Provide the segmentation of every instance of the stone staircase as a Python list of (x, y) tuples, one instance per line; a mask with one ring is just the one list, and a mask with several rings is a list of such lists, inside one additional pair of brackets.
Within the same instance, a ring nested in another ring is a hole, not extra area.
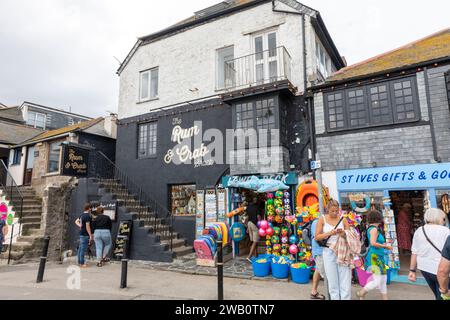
[[(19, 187), (20, 193), (23, 197), (22, 215), (20, 236), (18, 237), (17, 242), (12, 244), (10, 260), (13, 264), (29, 262), (38, 259), (42, 253), (42, 247), (44, 235), (41, 230), (42, 200), (36, 197), (34, 190), (30, 187)], [(12, 194), (7, 195), (6, 199), (10, 201), (10, 205), (12, 206), (16, 216), (20, 214), (21, 200), (19, 193), (16, 189), (12, 189)], [(0, 255), (0, 259), (8, 259), (9, 251), (9, 243), (4, 243), (4, 252)], [(15, 235), (18, 230), (14, 230)], [(14, 228), (18, 228), (17, 224)]]
[[(149, 207), (139, 201), (137, 196), (130, 193), (125, 186), (121, 184), (118, 180), (108, 179), (96, 179), (101, 194), (109, 194), (112, 199), (118, 201), (118, 206), (124, 208), (132, 217), (135, 222), (136, 227), (132, 233), (138, 233), (145, 236), (147, 234), (152, 237), (152, 242), (149, 239), (148, 246), (153, 245), (152, 250), (158, 251), (161, 250), (166, 253), (170, 253), (170, 243), (172, 239), (172, 250), (171, 254), (172, 258), (178, 258), (192, 253), (194, 248), (186, 245), (186, 240), (181, 238), (181, 234), (174, 232), (170, 236), (169, 231), (170, 226), (160, 217), (156, 217), (155, 213), (151, 211)], [(145, 251), (145, 244), (142, 244), (141, 248)], [(132, 256), (133, 259), (133, 251)]]

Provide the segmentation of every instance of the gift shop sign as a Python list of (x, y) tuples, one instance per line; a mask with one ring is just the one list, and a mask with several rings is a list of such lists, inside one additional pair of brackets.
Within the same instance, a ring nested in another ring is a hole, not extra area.
[(203, 159), (210, 151), (203, 142), (197, 148), (191, 149), (191, 139), (201, 136), (202, 131), (200, 126), (196, 124), (189, 128), (185, 128), (181, 127), (181, 120), (175, 121), (174, 119), (173, 124), (177, 124), (173, 128), (171, 137), (171, 141), (178, 144), (174, 148), (168, 150), (164, 158), (164, 162), (167, 164), (188, 164), (194, 161), (195, 167), (215, 165), (213, 161), (203, 161)]
[(442, 164), (416, 165), (406, 166), (378, 168), (355, 170), (337, 171), (337, 183), (339, 191), (379, 190), (406, 189), (419, 189), (442, 188), (446, 188), (450, 187), (450, 163), (444, 163)]

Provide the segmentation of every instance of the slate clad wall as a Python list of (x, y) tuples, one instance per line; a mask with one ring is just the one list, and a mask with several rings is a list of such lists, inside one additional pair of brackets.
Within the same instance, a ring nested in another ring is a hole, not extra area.
[(436, 139), (437, 143), (438, 155), (443, 162), (450, 162), (450, 110), (444, 74), (450, 70), (450, 64), (447, 65), (436, 68), (428, 69), (430, 100), (432, 110), (433, 122), (435, 130)]

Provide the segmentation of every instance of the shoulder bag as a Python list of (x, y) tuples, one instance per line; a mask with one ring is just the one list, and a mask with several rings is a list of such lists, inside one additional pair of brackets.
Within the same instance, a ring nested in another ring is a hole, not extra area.
[[(331, 236), (327, 238), (322, 240), (316, 240), (320, 247), (328, 247), (328, 240), (329, 240)], [(342, 221), (343, 221), (344, 217), (342, 216), (337, 224), (334, 228), (333, 230), (336, 230)]]

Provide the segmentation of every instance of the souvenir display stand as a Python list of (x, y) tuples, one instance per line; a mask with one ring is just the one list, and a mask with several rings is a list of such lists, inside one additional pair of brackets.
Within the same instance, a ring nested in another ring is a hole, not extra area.
[(394, 212), (391, 208), (392, 203), (391, 202), (390, 197), (385, 197), (383, 200), (384, 208), (383, 212), (384, 220), (385, 235), (387, 244), (393, 247), (393, 251), (388, 254), (387, 264), (390, 269), (392, 274), (395, 276), (400, 268), (400, 261), (398, 243), (397, 239), (396, 224), (394, 216)]
[(197, 238), (194, 242), (194, 247), (196, 255), (196, 261), (198, 266), (217, 267), (217, 251), (218, 241), (222, 241), (223, 262), (226, 262), (232, 259), (232, 251), (230, 243), (229, 228), (227, 224), (222, 222), (219, 222), (214, 224), (210, 224), (207, 228), (203, 230), (202, 235)]

